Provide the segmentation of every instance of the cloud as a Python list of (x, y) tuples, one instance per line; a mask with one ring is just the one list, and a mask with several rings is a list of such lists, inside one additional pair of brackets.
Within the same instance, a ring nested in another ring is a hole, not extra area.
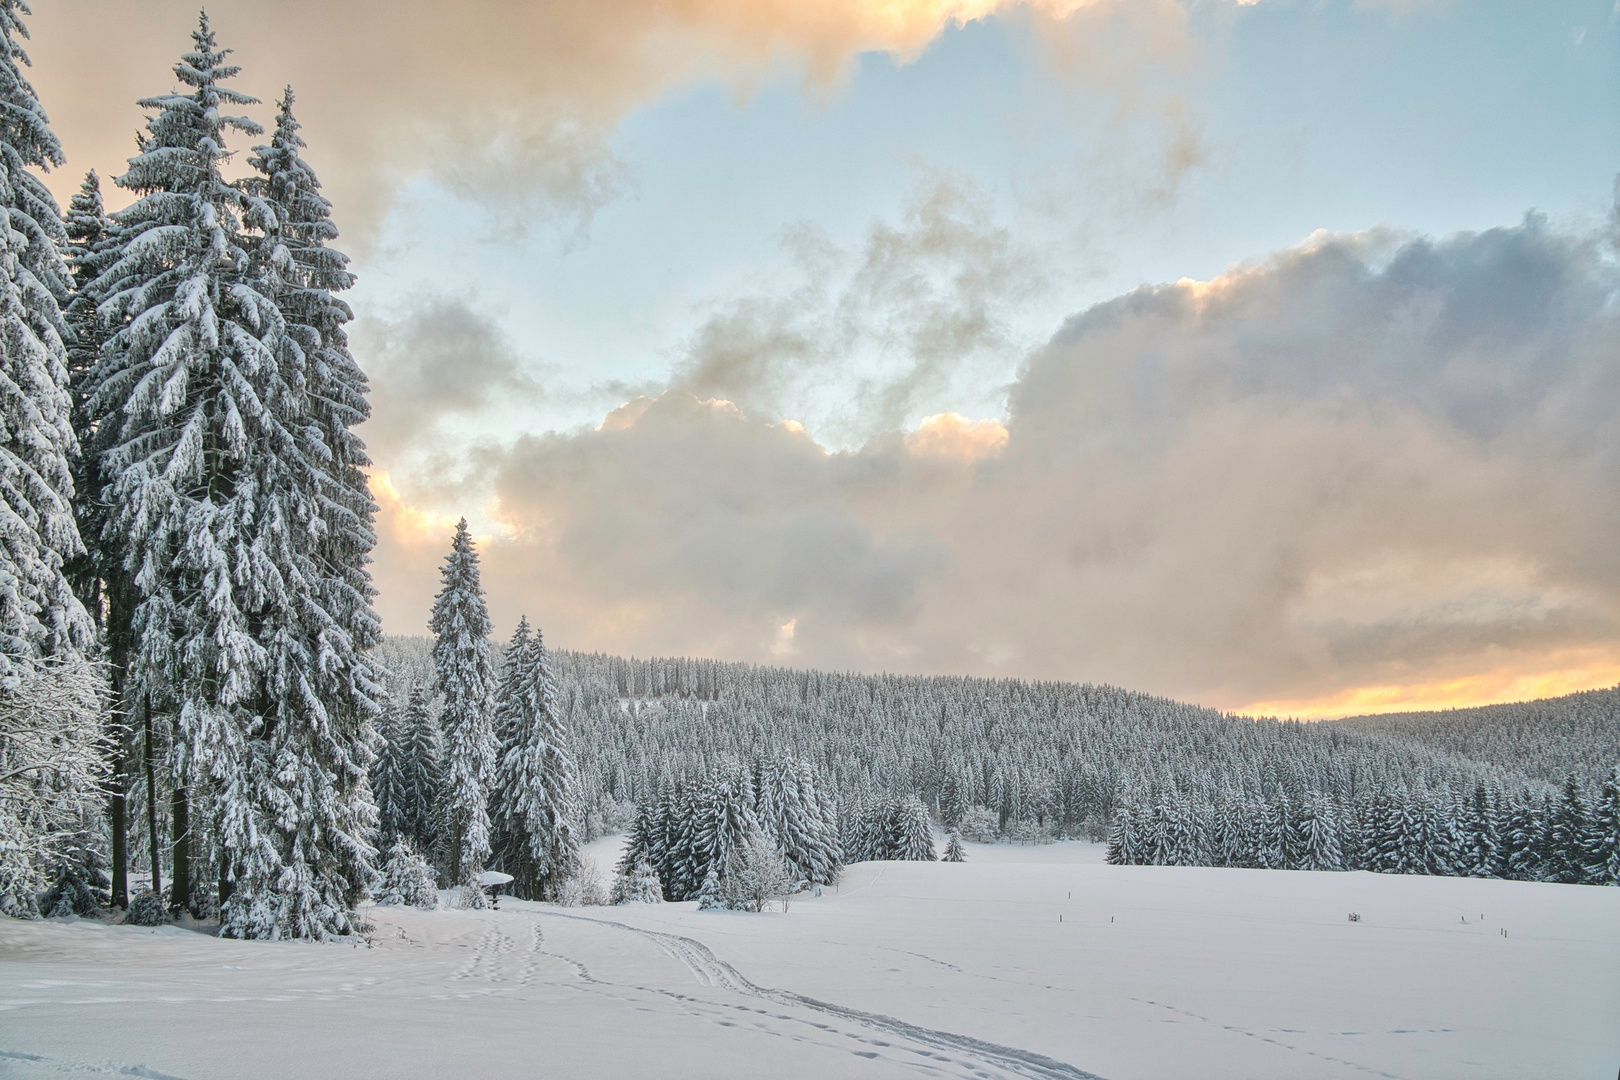
[(874, 221), (858, 249), (842, 249), (810, 225), (797, 225), (784, 240), (794, 266), (789, 281), (732, 302), (707, 320), (692, 337), (673, 383), (701, 397), (719, 396), (735, 401), (751, 414), (774, 419), (816, 397), (815, 388), (835, 382), (859, 386), (852, 400), (842, 397), (827, 411), (837, 416), (816, 426), (845, 440), (894, 429), (945, 398), (972, 375), (1003, 366), (1018, 350), (1008, 323), (1044, 287), (1041, 254), (1014, 242), (1008, 230), (995, 222), (989, 198), (971, 182), (946, 172), (924, 174), (897, 222)]
[(951, 412), (925, 417), (916, 428), (905, 436), (904, 443), (907, 450), (916, 455), (974, 462), (999, 453), (1006, 445), (1009, 435), (1005, 425), (996, 419), (972, 420), (957, 413)]
[(363, 357), (372, 382), (373, 417), (362, 430), (375, 460), (392, 464), (407, 450), (429, 448), (442, 443), (441, 423), (460, 417), (482, 416), (499, 405), (538, 403), (543, 397), (540, 387), (490, 317), (463, 298), (426, 296), (415, 299), (406, 311), (393, 319), (375, 316), (362, 319), (355, 329), (355, 351)]
[[(740, 87), (769, 75), (796, 72), (822, 86), (834, 84), (857, 54), (877, 50), (908, 61), (948, 28), (1006, 11), (1031, 12), (1055, 27), (1095, 7), (1163, 11), (1179, 6), (1172, 0), (841, 0), (807, 4), (789, 0), (467, 0), (450, 8), (420, 0), (276, 0), (220, 0), (208, 8), (223, 45), (235, 47), (245, 68), (241, 87), (268, 100), (288, 81), (296, 87), (312, 151), (351, 234), (367, 234), (405, 179), (426, 174), (458, 193), (512, 216), (548, 213), (577, 223), (622, 188), (623, 170), (603, 142), (623, 114), (675, 86), (697, 79), (722, 79)], [(41, 7), (32, 21), (34, 78), (70, 157), (70, 168), (55, 182), (64, 203), (84, 169), (94, 166), (108, 177), (120, 175), (142, 118), (134, 100), (164, 91), (197, 16), (192, 0), (64, 0)]]
[[(1620, 679), (1620, 280), (1600, 238), (1557, 231), (1533, 216), (1518, 226), (1436, 240), (1387, 232), (1326, 236), (1215, 278), (1140, 289), (1076, 315), (1024, 365), (1001, 422), (934, 416), (907, 433), (878, 434), (851, 451), (829, 452), (804, 429), (680, 387), (627, 405), (597, 429), (523, 439), (492, 458), (498, 499), (489, 512), (507, 531), (485, 550), (486, 579), (500, 620), (526, 611), (562, 644), (623, 652), (694, 652), (768, 662), (787, 648), (801, 665), (1101, 680), (1223, 705), (1424, 700), (1422, 687), (1562, 686), (1572, 678)], [(412, 595), (385, 594), (386, 614), (425, 606), (433, 581), (421, 580)]]

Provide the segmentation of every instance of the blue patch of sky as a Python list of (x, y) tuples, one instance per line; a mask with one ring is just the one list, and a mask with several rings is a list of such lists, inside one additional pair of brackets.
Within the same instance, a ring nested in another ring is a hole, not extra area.
[[(1112, 121), (1112, 93), (1052, 69), (1021, 20), (992, 20), (950, 30), (910, 65), (879, 55), (862, 56), (840, 86), (818, 89), (784, 76), (741, 96), (715, 82), (680, 87), (622, 120), (611, 144), (629, 179), (622, 195), (596, 212), (585, 238), (541, 223), (517, 236), (495, 237), (487, 214), (421, 182), (404, 193), (357, 296), (364, 310), (395, 312), (424, 292), (464, 293), (498, 317), (519, 350), (559, 382), (575, 386), (607, 380), (657, 383), (705, 316), (732, 297), (786, 287), (791, 275), (781, 238), (794, 223), (809, 222), (841, 245), (856, 246), (873, 220), (895, 220), (919, 182), (942, 170), (975, 184), (1018, 240), (1041, 259), (1052, 289), (1022, 312), (1000, 380), (1015, 372), (1021, 350), (1053, 331), (1063, 316), (1140, 283), (1213, 276), (1229, 265), (1298, 242), (1314, 230), (1354, 231), (1382, 223), (1434, 234), (1513, 223), (1531, 207), (1563, 220), (1594, 219), (1606, 211), (1620, 164), (1620, 27), (1608, 0), (1453, 2), (1401, 14), (1336, 2), (1266, 3), (1213, 17), (1195, 11), (1193, 31), (1204, 43), (1198, 70), (1178, 80), (1207, 154), (1167, 201), (1141, 197), (1164, 182), (1157, 165), (1169, 128), (1151, 106)], [(572, 425), (600, 416), (602, 402), (574, 401), (511, 420), (530, 429)]]

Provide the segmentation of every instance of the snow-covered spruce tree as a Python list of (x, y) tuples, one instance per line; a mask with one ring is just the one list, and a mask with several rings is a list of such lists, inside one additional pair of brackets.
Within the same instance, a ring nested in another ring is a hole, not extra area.
[(378, 808), (379, 832), (385, 843), (399, 837), (409, 840), (417, 852), (430, 851), (435, 841), (435, 812), (443, 793), (444, 775), (442, 740), (423, 688), (413, 686), (405, 708), (390, 720), (386, 742), (373, 769), (373, 790)]
[(424, 858), (416, 851), (408, 838), (401, 836), (390, 846), (382, 871), (382, 879), (377, 898), (378, 904), (390, 906), (411, 906), (428, 909), (436, 908), (438, 899), (432, 869)]
[(704, 876), (697, 893), (699, 910), (725, 909), (727, 905), (721, 884), (719, 868), (711, 865)]
[(294, 96), (290, 86), (279, 103), (272, 139), (250, 159), (258, 174), (247, 187), (260, 195), (275, 216), (276, 226), (261, 242), (260, 269), (283, 317), (285, 332), (277, 342), (283, 370), (294, 373), (301, 384), (307, 421), (298, 433), (316, 485), (311, 540), (324, 572), (316, 582), (321, 612), (339, 633), (326, 635), (321, 643), (330, 653), (321, 669), (336, 705), (373, 723), (380, 714), (380, 670), (366, 655), (381, 639), (380, 622), (372, 605), (376, 592), (367, 568), (376, 542), (373, 503), (365, 471), (371, 463), (356, 429), (370, 417), (369, 382), (349, 351), (345, 328), (354, 316), (348, 305), (334, 295), (353, 286), (347, 255), (329, 246), (338, 234), (314, 171), (300, 153), (305, 146), (292, 110)]
[(72, 589), (67, 564), (84, 553), (73, 514), (72, 459), (76, 453), (65, 339), (72, 338), (60, 309), (71, 293), (71, 277), (61, 254), (67, 240), (57, 204), (33, 170), (62, 164), (61, 148), (23, 68), (29, 63), (19, 41), (27, 37), (21, 0), (0, 0), (0, 204), (6, 217), (0, 239), (0, 759), (0, 911), (32, 915), (37, 892), (66, 866), (92, 855), (85, 805), (101, 796), (103, 744), (97, 729), (100, 700), (93, 688), (98, 676), (81, 658), (93, 646), (94, 626)]
[(490, 784), (489, 811), (491, 835), (488, 866), (514, 876), (508, 891), (522, 899), (537, 899), (533, 867), (528, 851), (528, 839), (521, 812), (517, 810), (520, 756), (513, 753), (524, 742), (527, 727), (532, 723), (532, 695), (527, 692), (533, 669), (533, 634), (524, 615), (505, 649), (493, 699), (493, 727), (495, 743), (495, 768)]
[(446, 751), (446, 781), (445, 802), (450, 858), (447, 874), (454, 883), (466, 884), (481, 870), (490, 850), (490, 822), (488, 812), (488, 787), (495, 770), (496, 743), (491, 714), (494, 677), (488, 637), (492, 629), (480, 580), (478, 558), (464, 518), (457, 525), (452, 548), (441, 570), (442, 587), (435, 600), (429, 625), (436, 638), (434, 646), (436, 689), (444, 701), (441, 719)]
[(86, 550), (69, 564), (72, 583), (92, 618), (102, 619), (104, 569), (98, 542), (105, 519), (101, 498), (100, 464), (93, 427), (87, 410), (89, 391), (108, 328), (99, 315), (94, 283), (119, 250), (116, 226), (105, 211), (99, 175), (91, 169), (71, 199), (65, 223), (65, 263), (71, 275), (73, 294), (63, 313), (68, 332), (66, 352), (73, 421), (79, 452), (73, 462), (76, 519)]
[(128, 794), (133, 745), (128, 706), (123, 693), (131, 642), (131, 622), (134, 605), (132, 581), (101, 541), (106, 522), (100, 440), (114, 433), (115, 424), (99, 435), (90, 418), (89, 395), (108, 328), (99, 315), (94, 283), (119, 250), (116, 224), (106, 215), (98, 173), (91, 169), (71, 199), (65, 225), (67, 266), (72, 276), (73, 296), (63, 313), (69, 332), (67, 352), (73, 421), (79, 452), (73, 463), (76, 522), (85, 550), (67, 563), (70, 580), (92, 619), (100, 625), (112, 690), (104, 726), (110, 760), (107, 813), (111, 872), (111, 902), (122, 909), (128, 907)]
[(633, 862), (626, 866), (621, 865), (614, 882), (611, 901), (616, 904), (631, 903), (661, 903), (664, 899), (662, 888), (658, 875), (645, 855), (637, 855)]
[(1591, 854), (1590, 877), (1595, 883), (1620, 886), (1620, 766), (1616, 766), (1605, 780), (1599, 792), (1592, 815)]
[(1468, 816), (1466, 824), (1466, 845), (1458, 872), (1475, 877), (1487, 877), (1500, 876), (1502, 872), (1501, 844), (1496, 825), (1496, 815), (1484, 782), (1480, 781), (1476, 785), (1468, 804)]
[(82, 653), (92, 645), (94, 629), (67, 576), (66, 563), (83, 552), (74, 516), (71, 460), (76, 453), (65, 339), (72, 337), (61, 312), (73, 285), (62, 254), (67, 238), (56, 202), (31, 168), (46, 169), (63, 163), (61, 148), (24, 70), (29, 61), (18, 40), (28, 37), (21, 17), (29, 12), (22, 0), (0, 0), (0, 205), (5, 211), (5, 230), (0, 247), (0, 689), (24, 675), (32, 658)]
[(545, 899), (573, 871), (579, 845), (575, 829), (575, 770), (566, 749), (566, 734), (559, 718), (555, 692), (541, 633), (531, 634), (526, 617), (521, 620), (506, 654), (505, 669), (496, 695), (495, 728), (500, 751), (491, 796), (491, 816), (495, 834), (493, 854), (498, 868), (514, 875), (512, 894), (525, 899)]
[(959, 833), (953, 830), (950, 834), (945, 853), (942, 861), (953, 863), (961, 863), (966, 861), (966, 856), (961, 837)]
[[(375, 739), (359, 638), (325, 605), (332, 565), (320, 546), (324, 459), (310, 447), (311, 410), (304, 375), (289, 359), (272, 253), (279, 223), (271, 205), (222, 178), (227, 135), (261, 130), (228, 110), (255, 100), (222, 85), (236, 74), (204, 16), (174, 74), (188, 90), (141, 101), (153, 114), (120, 185), (136, 193), (138, 201), (117, 215), (120, 251), (92, 285), (102, 318), (117, 329), (103, 346), (88, 404), (92, 422), (109, 432), (101, 458), (109, 514), (104, 536), (137, 590), (128, 686), (147, 713), (170, 721), (176, 820), (191, 802), (199, 810), (219, 853), (222, 935), (252, 938), (330, 938), (358, 928), (355, 906), (370, 871), (375, 814), (366, 777)], [(176, 877), (188, 868), (186, 844), (175, 844)]]
[(886, 848), (883, 858), (906, 861), (933, 861), (937, 859), (932, 832), (932, 823), (927, 808), (915, 794), (893, 801), (886, 809)]
[(1590, 833), (1589, 810), (1577, 777), (1572, 772), (1566, 778), (1558, 801), (1549, 822), (1550, 859), (1545, 879), (1561, 883), (1580, 884), (1588, 880), (1590, 859), (1588, 846)]
[(780, 760), (760, 766), (756, 780), (756, 815), (761, 828), (800, 879), (817, 884), (832, 884), (841, 868), (841, 854), (838, 846), (836, 822), (830, 813), (832, 806), (819, 792), (814, 773), (809, 763)]
[[(1295, 826), (1299, 833), (1298, 842), (1299, 855), (1298, 869), (1317, 871), (1342, 871), (1344, 867), (1336, 818), (1330, 802), (1322, 795), (1307, 797), (1303, 802)], [(1207, 863), (1192, 863), (1205, 866)]]
[(354, 285), (346, 255), (329, 246), (338, 234), (315, 173), (299, 152), (305, 147), (292, 111), (294, 93), (288, 88), (279, 104), (272, 138), (249, 159), (259, 175), (245, 185), (272, 211), (275, 227), (262, 233), (255, 258), (257, 274), (282, 314), (283, 332), (276, 340), (279, 373), (297, 402), (298, 478), (308, 485), (301, 538), (312, 573), (307, 580), (314, 597), (303, 614), (316, 664), (305, 669), (317, 699), (324, 705), (323, 725), (310, 731), (315, 743), (303, 750), (327, 768), (340, 771), (350, 792), (347, 820), (328, 823), (328, 828), (359, 839), (373, 824), (365, 767), (377, 747), (374, 730), (384, 698), (382, 673), (368, 653), (382, 640), (380, 622), (372, 605), (376, 593), (368, 568), (376, 541), (373, 503), (364, 469), (371, 464), (355, 428), (369, 418), (368, 383), (348, 349), (345, 327), (354, 317), (348, 305), (333, 295)]

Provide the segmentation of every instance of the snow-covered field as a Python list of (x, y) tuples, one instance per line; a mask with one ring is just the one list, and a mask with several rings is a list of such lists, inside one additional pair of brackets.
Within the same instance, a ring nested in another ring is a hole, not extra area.
[(33, 1078), (88, 1071), (175, 1078), (562, 1077), (919, 1077), (1298, 1078), (1334, 1077), (1605, 1078), (1620, 1070), (1620, 890), (1484, 880), (1101, 865), (1094, 845), (971, 849), (968, 864), (870, 863), (849, 868), (839, 888), (764, 916), (696, 911), (694, 904), (571, 909), (505, 901), (498, 913), (374, 908), (375, 948), (223, 942), (181, 929), (144, 930), (82, 922), (0, 923), (0, 1076)]

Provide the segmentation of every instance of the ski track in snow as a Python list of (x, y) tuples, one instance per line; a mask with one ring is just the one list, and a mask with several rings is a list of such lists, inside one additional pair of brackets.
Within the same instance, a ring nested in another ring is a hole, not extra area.
[[(987, 1078), (1000, 1074), (1038, 1080), (1103, 1080), (1100, 1076), (1044, 1055), (967, 1036), (919, 1026), (892, 1017), (825, 1002), (793, 992), (757, 986), (729, 964), (717, 958), (705, 944), (688, 937), (640, 928), (616, 921), (549, 911), (543, 915), (616, 928), (648, 939), (689, 970), (700, 985), (713, 986), (790, 1008), (799, 1007), (928, 1048), (910, 1051), (939, 1063), (966, 1067), (968, 1077)], [(827, 1025), (765, 1010), (753, 1010), (778, 1020), (804, 1022), (824, 1031), (835, 1030)], [(891, 1043), (864, 1039), (882, 1049), (895, 1049)], [(878, 1053), (864, 1052), (860, 1056), (877, 1057)]]
[(160, 1072), (139, 1064), (126, 1064), (110, 1062), (89, 1062), (50, 1058), (43, 1055), (0, 1049), (0, 1061), (14, 1061), (25, 1062), (37, 1071), (47, 1069), (53, 1072), (66, 1074), (77, 1073), (135, 1077), (147, 1080), (184, 1080), (171, 1074)]

